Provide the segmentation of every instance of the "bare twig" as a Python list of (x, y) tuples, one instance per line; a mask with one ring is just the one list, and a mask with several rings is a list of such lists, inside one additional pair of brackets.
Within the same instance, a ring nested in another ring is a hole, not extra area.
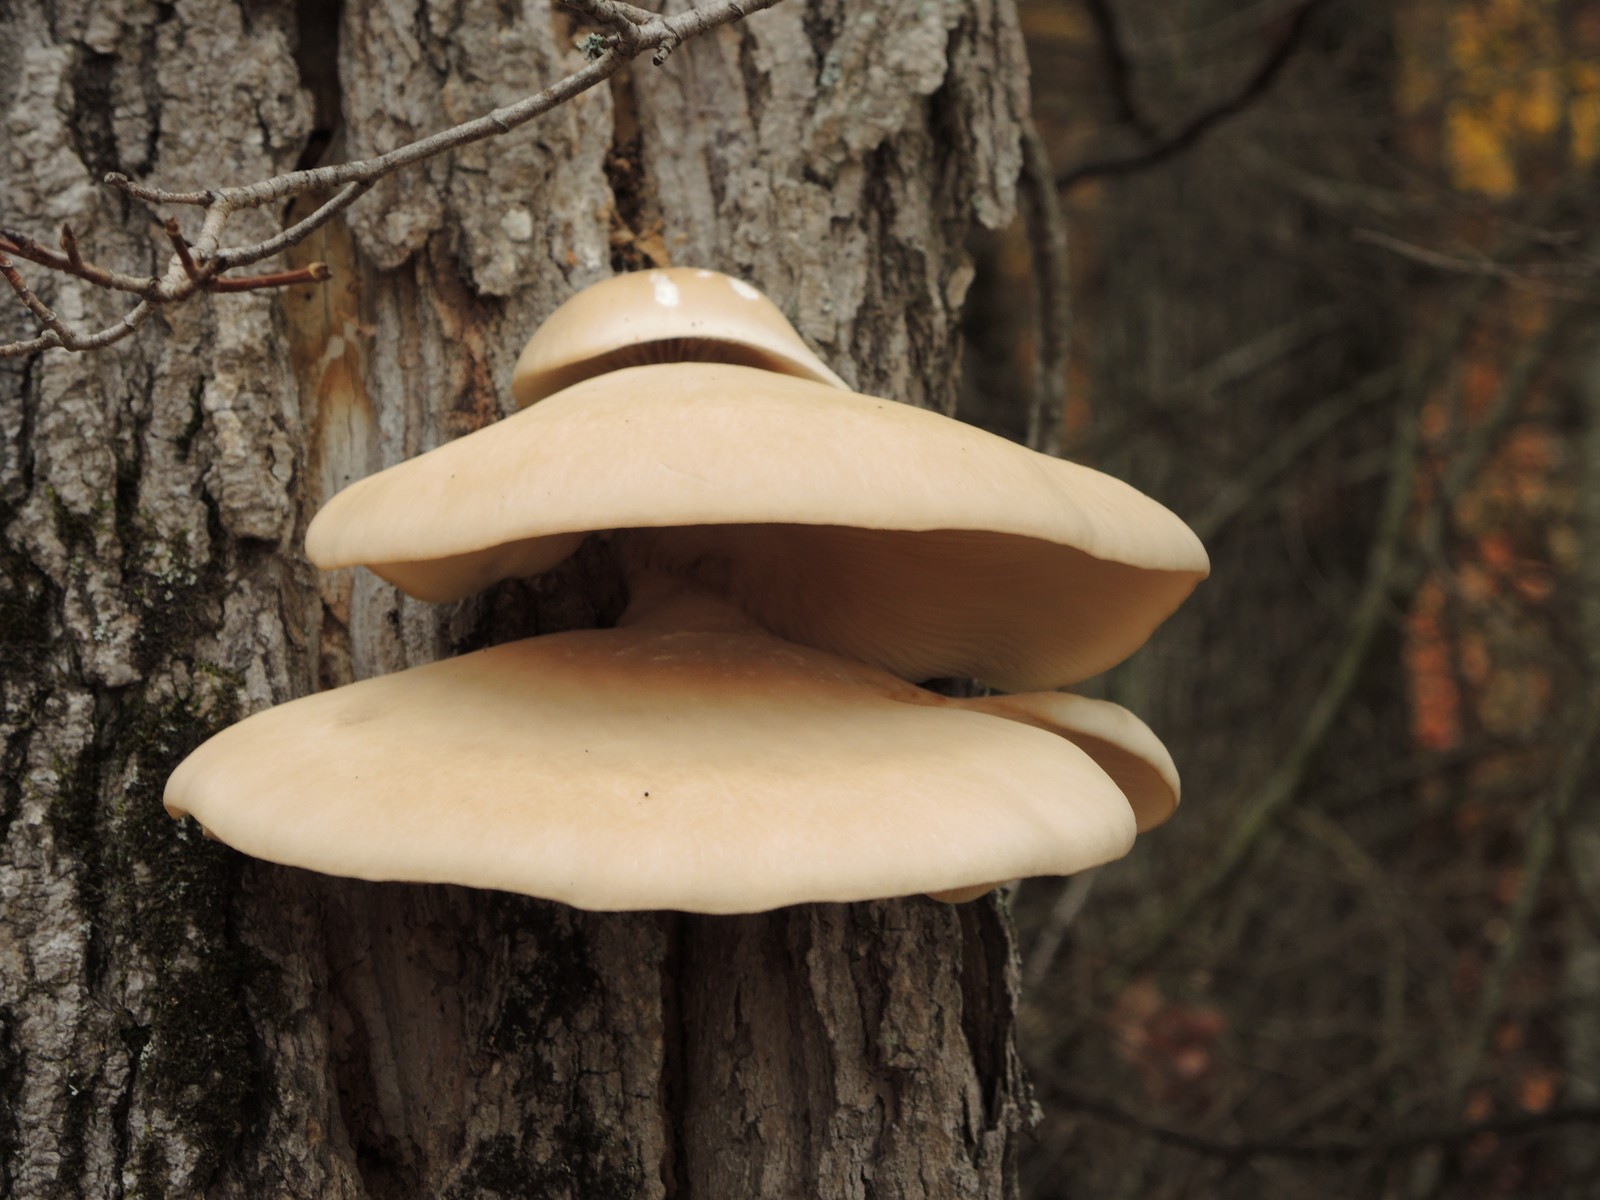
[(1485, 257), (1468, 257), (1448, 254), (1417, 245), (1378, 230), (1362, 228), (1352, 231), (1353, 240), (1387, 249), (1402, 257), (1419, 263), (1455, 273), (1487, 276), (1512, 282), (1557, 278), (1592, 279), (1600, 268), (1593, 260), (1560, 263), (1508, 264)]
[(0, 230), (0, 252), (15, 255), (58, 272), (75, 276), (104, 289), (124, 291), (146, 297), (159, 285), (159, 280), (151, 276), (135, 276), (108, 270), (86, 262), (79, 253), (75, 235), (69, 237), (70, 229), (63, 228), (63, 248), (70, 247), (65, 255), (52, 251), (25, 234), (11, 230)]
[(61, 245), (67, 256), (69, 267), (78, 271), (83, 270), (85, 265), (81, 257), (76, 238), (69, 224), (63, 223), (61, 237)]
[(202, 284), (206, 281), (193, 259), (187, 243), (182, 235), (177, 219), (169, 217), (164, 224), (164, 231), (172, 245), (177, 258), (187, 277), (196, 284)]
[(1405, 571), (1402, 550), (1413, 505), (1420, 447), (1420, 406), (1429, 385), (1453, 354), (1486, 290), (1481, 283), (1464, 296), (1405, 387), (1406, 399), (1396, 408), (1396, 422), (1388, 456), (1387, 485), (1362, 587), (1332, 666), (1298, 730), (1268, 778), (1245, 799), (1227, 836), (1172, 904), (1155, 914), (1120, 960), (1124, 973), (1134, 974), (1181, 929), (1195, 909), (1230, 883), (1248, 860), (1262, 838), (1295, 795), (1353, 692), (1379, 633), (1394, 610), (1395, 596), (1419, 582)]
[(1086, 6), (1097, 31), (1109, 87), (1119, 120), (1132, 128), (1147, 141), (1156, 141), (1159, 132), (1141, 109), (1132, 86), (1133, 68), (1126, 50), (1118, 20), (1109, 0), (1086, 0)]
[(1240, 90), (1230, 97), (1197, 114), (1176, 131), (1145, 149), (1132, 154), (1087, 162), (1069, 169), (1057, 177), (1058, 187), (1066, 191), (1090, 179), (1135, 173), (1179, 155), (1193, 147), (1216, 127), (1247, 109), (1269, 90), (1298, 48), (1314, 12), (1325, 0), (1304, 0), (1288, 18), (1285, 32)]
[(1548, 796), (1536, 814), (1527, 836), (1517, 890), (1506, 918), (1506, 934), (1483, 981), (1477, 1004), (1465, 1033), (1458, 1039), (1447, 1084), (1451, 1101), (1460, 1097), (1475, 1080), (1483, 1064), (1494, 1024), (1500, 1019), (1508, 989), (1524, 949), (1537, 902), (1542, 893), (1564, 821), (1583, 791), (1587, 773), (1600, 733), (1600, 679), (1592, 681), (1586, 704), (1574, 717), (1563, 760)]
[(1351, 234), (1354, 241), (1382, 248), (1404, 259), (1449, 273), (1493, 279), (1538, 296), (1559, 301), (1593, 303), (1595, 299), (1594, 279), (1600, 278), (1600, 263), (1588, 255), (1576, 255), (1571, 261), (1538, 263), (1508, 263), (1492, 257), (1455, 255), (1417, 245), (1381, 231), (1370, 229), (1357, 229)]
[(1106, 1098), (1089, 1095), (1060, 1077), (1059, 1073), (1030, 1062), (1030, 1070), (1068, 1108), (1200, 1155), (1238, 1161), (1260, 1158), (1346, 1160), (1468, 1143), (1484, 1135), (1529, 1136), (1570, 1124), (1592, 1124), (1600, 1120), (1600, 1106), (1575, 1106), (1536, 1113), (1514, 1114), (1454, 1125), (1355, 1135), (1344, 1139), (1331, 1138), (1301, 1141), (1257, 1139), (1226, 1141), (1160, 1124), (1128, 1110)]
[(1098, 869), (1089, 869), (1072, 876), (1061, 885), (1056, 899), (1043, 925), (1029, 950), (1024, 971), (1024, 983), (1030, 987), (1037, 987), (1050, 972), (1065, 936), (1072, 923), (1086, 906)]
[(307, 283), (319, 283), (332, 279), (332, 271), (326, 262), (317, 261), (300, 268), (251, 276), (217, 278), (210, 281), (205, 290), (218, 293), (232, 293), (257, 290), (273, 289)]
[(65, 327), (58, 317), (32, 293), (10, 259), (0, 253), (0, 272), (24, 305), (49, 329), (59, 336), (65, 332)]
[[(598, 51), (587, 65), (523, 100), (369, 159), (291, 172), (248, 185), (180, 192), (136, 182), (119, 172), (106, 175), (105, 184), (152, 206), (188, 205), (204, 211), (202, 230), (193, 243), (183, 239), (174, 222), (165, 223), (175, 253), (161, 278), (129, 276), (95, 267), (81, 259), (74, 239), (64, 230), (62, 255), (25, 236), (0, 230), (0, 253), (13, 254), (102, 287), (137, 294), (141, 302), (114, 325), (90, 335), (72, 329), (16, 279), (14, 266), (6, 276), (19, 297), (33, 297), (29, 308), (47, 329), (31, 341), (0, 345), (0, 358), (16, 357), (55, 347), (79, 352), (107, 346), (131, 334), (157, 307), (181, 303), (199, 292), (256, 290), (328, 278), (326, 265), (243, 278), (219, 278), (226, 271), (256, 263), (300, 242), (368, 191), (377, 181), (421, 161), (509, 131), (561, 105), (612, 76), (639, 55), (652, 51), (658, 65), (682, 42), (776, 4), (780, 0), (719, 0), (673, 15), (655, 13), (615, 0), (564, 0), (608, 32), (596, 36)], [(222, 246), (222, 233), (231, 215), (304, 194), (333, 192), (332, 196), (291, 228), (249, 245)]]
[(1028, 230), (1035, 295), (1035, 364), (1033, 390), (1029, 408), (1026, 445), (1050, 455), (1059, 454), (1067, 388), (1070, 318), (1070, 286), (1066, 223), (1060, 205), (1047, 150), (1030, 117), (1022, 126), (1023, 167), (1020, 182)]

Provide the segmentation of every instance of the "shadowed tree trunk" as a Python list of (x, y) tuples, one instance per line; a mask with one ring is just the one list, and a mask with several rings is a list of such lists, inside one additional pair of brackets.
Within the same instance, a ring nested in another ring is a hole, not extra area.
[[(112, 351), (0, 362), (0, 772), (0, 1193), (21, 1197), (464, 1197), (1011, 1197), (1016, 1138), (1030, 1105), (1015, 1062), (1010, 922), (993, 899), (956, 909), (920, 899), (719, 918), (658, 914), (595, 915), (528, 898), (445, 887), (356, 883), (244, 859), (162, 813), (163, 780), (184, 752), (244, 712), (493, 641), (606, 621), (623, 599), (603, 552), (585, 552), (554, 577), (441, 608), (410, 602), (366, 573), (315, 574), (299, 550), (306, 521), (336, 487), (503, 416), (514, 355), (537, 322), (573, 290), (628, 265), (709, 265), (761, 284), (840, 373), (863, 389), (937, 408), (952, 404), (969, 230), (1009, 218), (1026, 75), (1009, 0), (791, 1), (634, 70), (527, 127), (390, 179), (297, 255), (334, 264), (332, 285), (213, 299), (170, 311)], [(48, 241), (69, 220), (91, 259), (143, 271), (165, 262), (149, 213), (95, 182), (112, 168), (169, 187), (198, 189), (380, 150), (510, 102), (574, 68), (576, 27), (542, 0), (301, 0), (13, 0), (0, 11), (3, 221)], [(28, 276), (68, 318), (98, 328), (116, 317), (118, 300), (37, 271)], [(0, 315), (0, 341), (32, 333), (21, 308)]]

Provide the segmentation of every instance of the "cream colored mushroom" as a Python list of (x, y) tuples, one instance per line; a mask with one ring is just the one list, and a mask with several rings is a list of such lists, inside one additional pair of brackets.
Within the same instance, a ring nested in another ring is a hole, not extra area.
[(617, 369), (580, 382), (499, 423), (351, 485), (328, 503), (307, 531), (307, 553), (322, 568), (364, 564), (412, 595), (437, 602), (459, 598), (502, 578), (538, 574), (566, 558), (588, 532), (624, 530), (631, 560), (696, 580), (737, 599), (760, 623), (782, 637), (876, 665), (911, 680), (968, 675), (1009, 691), (1060, 687), (1102, 672), (1136, 650), (1209, 571), (1205, 552), (1183, 521), (1135, 489), (1086, 467), (1039, 454), (941, 415), (773, 371), (714, 363), (678, 363)]
[[(1136, 814), (1112, 777), (1070, 740), (1078, 712), (1049, 698), (1012, 698), (1027, 721), (1012, 720), (990, 701), (947, 700), (873, 668), (776, 639), (727, 605), (645, 576), (624, 627), (532, 638), (310, 696), (258, 714), (218, 734), (183, 762), (167, 784), (168, 811), (195, 815), (221, 840), (258, 857), (344, 876), (453, 883), (515, 891), (601, 910), (668, 908), (702, 912), (750, 912), (807, 901), (850, 901), (927, 892), (981, 892), (992, 880), (1073, 872), (1123, 855), (1135, 838)], [(1100, 720), (1097, 745), (1134, 760), (1150, 754), (1151, 738), (1136, 721)], [(1177, 785), (1162, 751), (1145, 774)]]
[(535, 333), (520, 355), (513, 379), (513, 395), (525, 407), (586, 378), (624, 367), (666, 362), (699, 361), (742, 364), (844, 388), (846, 384), (815, 355), (774, 304), (757, 289), (739, 279), (706, 269), (670, 268), (623, 274), (585, 288), (557, 308)]

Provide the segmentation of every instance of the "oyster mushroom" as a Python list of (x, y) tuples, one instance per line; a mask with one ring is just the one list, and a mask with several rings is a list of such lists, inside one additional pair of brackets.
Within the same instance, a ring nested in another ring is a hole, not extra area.
[(304, 698), (250, 717), (197, 749), (170, 778), (165, 803), (234, 847), (267, 859), (360, 878), (441, 881), (524, 892), (590, 908), (749, 912), (796, 902), (880, 898), (921, 892), (960, 901), (1013, 877), (1074, 872), (1125, 854), (1137, 832), (1167, 819), (1179, 795), (1171, 758), (1139, 720), (1112, 704), (1049, 692), (953, 700), (913, 685), (916, 679), (963, 674), (1016, 690), (1052, 688), (1100, 671), (1132, 652), (1207, 572), (1204, 550), (1179, 519), (1124, 484), (923, 411), (852, 393), (751, 288), (709, 272), (654, 272), (602, 286), (564, 305), (528, 346), (516, 373), (522, 413), (345, 489), (312, 522), (307, 552), (322, 567), (365, 564), (420, 599), (453, 600), (499, 579), (549, 570), (593, 533), (617, 540), (633, 595), (620, 627), (532, 638)]
[[(1078, 464), (1047, 457), (941, 415), (853, 392), (796, 366), (808, 352), (795, 334), (787, 366), (681, 361), (630, 366), (587, 343), (575, 359), (589, 376), (550, 395), (552, 347), (567, 344), (546, 326), (534, 336), (518, 370), (519, 395), (539, 402), (507, 419), (351, 485), (328, 502), (307, 531), (307, 554), (322, 568), (363, 564), (418, 599), (449, 602), (509, 577), (535, 575), (561, 562), (591, 533), (623, 530), (629, 560), (701, 582), (734, 598), (764, 626), (782, 637), (882, 667), (909, 680), (965, 675), (1009, 691), (1061, 687), (1105, 670), (1136, 650), (1209, 571), (1205, 551), (1181, 519), (1128, 485)], [(657, 335), (677, 324), (707, 340), (713, 317), (691, 311), (688, 287), (673, 307), (650, 299), (651, 272), (631, 277), (615, 308), (640, 304)], [(580, 295), (551, 318), (561, 332), (580, 302)], [(686, 334), (674, 353), (698, 352)]]
[(744, 281), (706, 269), (673, 268), (621, 274), (585, 288), (558, 307), (537, 330), (520, 355), (513, 378), (513, 396), (523, 408), (584, 379), (623, 367), (665, 362), (698, 361), (747, 365), (843, 388), (848, 386), (809, 348), (775, 305), (761, 292)]
[[(1073, 872), (1124, 855), (1135, 837), (1136, 812), (1113, 778), (1071, 740), (1073, 712), (1039, 710), (1021, 722), (983, 702), (946, 699), (870, 667), (775, 638), (725, 602), (649, 577), (621, 627), (531, 638), (334, 689), (261, 712), (215, 736), (181, 764), (167, 786), (166, 805), (174, 815), (193, 814), (215, 837), (260, 858), (358, 878), (445, 882), (515, 891), (600, 910), (667, 908), (701, 912), (751, 912), (799, 902), (859, 900), (931, 892), (958, 899), (983, 892), (997, 879)], [(1131, 718), (1095, 745), (1146, 762), (1146, 774), (1177, 784), (1160, 745)]]

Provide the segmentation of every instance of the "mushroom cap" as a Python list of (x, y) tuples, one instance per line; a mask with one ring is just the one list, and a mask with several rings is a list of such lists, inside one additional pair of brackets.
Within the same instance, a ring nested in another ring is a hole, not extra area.
[(166, 790), (168, 811), (196, 816), (219, 839), (257, 857), (350, 877), (455, 883), (527, 893), (591, 909), (753, 912), (798, 902), (859, 900), (965, 888), (997, 879), (1073, 872), (1124, 855), (1134, 839), (1135, 815), (1120, 790), (1087, 754), (1059, 736), (937, 696), (868, 667), (736, 626), (690, 631), (632, 627), (536, 637), (316, 694), (255, 715), (215, 736), (179, 765)]
[(1060, 687), (1105, 670), (1136, 650), (1209, 571), (1204, 549), (1179, 517), (1124, 483), (1080, 465), (1052, 458), (932, 412), (750, 367), (686, 362), (616, 370), (572, 386), (529, 409), (349, 486), (326, 505), (307, 530), (307, 553), (322, 568), (364, 564), (418, 599), (455, 600), (503, 577), (537, 574), (566, 558), (586, 532), (626, 529), (636, 559), (700, 581), (736, 598), (761, 624), (783, 637), (877, 665), (911, 680), (968, 675), (1009, 691)]
[(1016, 695), (979, 697), (964, 701), (965, 707), (1033, 725), (1071, 740), (1105, 770), (1128, 799), (1136, 816), (1138, 833), (1144, 833), (1168, 821), (1178, 806), (1181, 790), (1177, 769), (1166, 747), (1148, 726), (1130, 711), (1108, 701), (1063, 692), (1045, 692)]
[(779, 309), (765, 295), (744, 281), (707, 269), (666, 268), (619, 275), (586, 288), (560, 305), (532, 336), (519, 357), (513, 376), (513, 396), (523, 408), (586, 378), (623, 367), (662, 362), (701, 361), (737, 363), (845, 388), (846, 384), (813, 353)]

